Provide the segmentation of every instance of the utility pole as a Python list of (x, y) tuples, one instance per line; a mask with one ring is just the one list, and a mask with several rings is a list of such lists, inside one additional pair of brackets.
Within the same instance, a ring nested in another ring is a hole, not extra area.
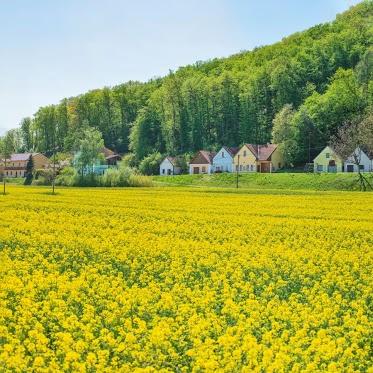
[(52, 193), (54, 196), (55, 192), (55, 176), (56, 178), (55, 165), (56, 161), (55, 154), (56, 149), (55, 144), (55, 129), (54, 127), (53, 136), (53, 171), (52, 188)]
[[(4, 164), (3, 179), (3, 195), (6, 195), (6, 182), (5, 177), (6, 161), (6, 156), (4, 156)], [(5, 155), (5, 152), (4, 153)]]
[(239, 184), (239, 173), (240, 159), (240, 155), (238, 155), (238, 162), (236, 172), (236, 187), (238, 190)]

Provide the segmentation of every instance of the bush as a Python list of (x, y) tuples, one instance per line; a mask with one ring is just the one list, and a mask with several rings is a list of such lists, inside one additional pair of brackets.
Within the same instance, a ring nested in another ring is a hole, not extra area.
[(121, 165), (122, 164), (132, 168), (136, 168), (138, 165), (138, 161), (136, 158), (135, 154), (131, 153), (129, 153), (125, 155), (122, 157)]
[(64, 167), (57, 176), (55, 181), (56, 185), (70, 186), (74, 186), (76, 183), (79, 176), (75, 168), (71, 167)]
[(100, 176), (100, 185), (106, 187), (123, 187), (127, 186), (132, 187), (144, 187), (151, 186), (152, 182), (150, 178), (146, 176), (139, 175), (135, 169), (128, 167), (124, 162), (120, 162), (118, 169), (109, 169), (104, 175)]
[(32, 182), (32, 185), (51, 185), (53, 180), (54, 174), (53, 170), (49, 169), (40, 169), (35, 171), (34, 178)]
[(70, 167), (63, 169), (56, 179), (56, 185), (87, 187), (94, 187), (98, 186), (107, 187), (147, 187), (152, 186), (152, 181), (149, 177), (138, 174), (136, 170), (127, 166), (121, 162), (118, 168), (109, 169), (102, 175), (96, 175), (92, 174), (83, 176), (79, 175), (75, 169)]
[(159, 167), (163, 159), (163, 156), (158, 152), (151, 154), (146, 157), (140, 162), (139, 167), (139, 171), (144, 175), (158, 175), (159, 173)]

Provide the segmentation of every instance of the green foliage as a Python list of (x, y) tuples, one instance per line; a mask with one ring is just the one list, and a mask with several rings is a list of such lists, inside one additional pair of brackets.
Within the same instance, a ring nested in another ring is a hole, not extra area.
[[(306, 190), (313, 190), (317, 191), (322, 190), (359, 190), (359, 186), (356, 182), (356, 175), (351, 173), (326, 174), (302, 173), (275, 173), (271, 174), (252, 173), (248, 174), (239, 174), (239, 190), (243, 193), (250, 193), (250, 190), (261, 191), (264, 193), (269, 190), (286, 190), (290, 192), (297, 193)], [(202, 175), (180, 175), (171, 177), (157, 176), (152, 177), (156, 186), (177, 186), (184, 187), (189, 186), (219, 188), (227, 188), (236, 190), (236, 175), (231, 173), (220, 173), (222, 174)], [(373, 174), (367, 175), (367, 179), (373, 184)]]
[(31, 185), (33, 178), (33, 173), (34, 165), (33, 158), (31, 155), (26, 165), (25, 178), (24, 185)]
[(74, 186), (79, 178), (79, 177), (78, 173), (74, 167), (64, 167), (56, 177), (55, 183), (56, 185), (65, 186)]
[(149, 187), (153, 185), (152, 181), (149, 177), (138, 174), (135, 169), (129, 167), (125, 164), (121, 162), (118, 168), (107, 170), (104, 175), (89, 175), (83, 176), (79, 175), (75, 169), (71, 167), (64, 168), (56, 178), (56, 185), (65, 186), (107, 187)]
[(295, 112), (291, 104), (286, 104), (282, 109), (282, 110), (278, 112), (273, 121), (272, 138), (273, 143), (279, 144), (281, 152), (284, 156), (285, 165), (291, 165), (295, 163), (297, 155), (299, 151), (297, 141), (296, 142), (297, 134), (297, 128), (294, 124), (294, 118)]
[(35, 171), (35, 175), (34, 178), (32, 182), (33, 185), (42, 185), (46, 186), (48, 185), (52, 185), (52, 183), (54, 175), (53, 170), (49, 169), (41, 169)]
[(159, 174), (159, 170), (160, 164), (163, 160), (163, 156), (158, 152), (151, 154), (146, 157), (140, 162), (139, 167), (139, 171), (144, 175), (155, 175)]
[(75, 158), (75, 163), (78, 170), (88, 167), (88, 168), (92, 166), (100, 160), (101, 151), (104, 146), (104, 141), (103, 141), (101, 132), (99, 130), (92, 128), (87, 128), (84, 132), (83, 138), (79, 141), (79, 145), (78, 152)]

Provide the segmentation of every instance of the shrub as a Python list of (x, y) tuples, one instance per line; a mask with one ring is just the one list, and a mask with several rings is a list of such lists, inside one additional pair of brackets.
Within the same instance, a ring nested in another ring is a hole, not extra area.
[(79, 175), (75, 168), (68, 167), (63, 169), (56, 179), (56, 185), (87, 187), (94, 187), (98, 186), (105, 187), (147, 187), (152, 186), (152, 180), (147, 176), (139, 175), (136, 170), (127, 166), (121, 162), (118, 168), (109, 169), (102, 175), (97, 175), (91, 174), (83, 176)]
[(63, 169), (62, 169), (58, 175), (57, 174), (56, 181), (55, 180), (56, 185), (70, 186), (74, 186), (76, 183), (79, 176), (75, 168), (71, 167), (67, 167)]
[(163, 158), (161, 154), (158, 152), (151, 154), (146, 157), (140, 162), (139, 167), (139, 171), (144, 175), (155, 175), (159, 174), (159, 170), (160, 162), (161, 164)]
[(36, 170), (34, 174), (34, 180), (32, 181), (32, 185), (51, 185), (53, 180), (54, 175), (53, 170), (49, 169), (38, 169), (40, 170)]

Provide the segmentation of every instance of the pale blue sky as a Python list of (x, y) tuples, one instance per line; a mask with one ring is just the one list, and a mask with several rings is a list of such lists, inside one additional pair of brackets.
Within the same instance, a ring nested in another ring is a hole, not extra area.
[(319, 23), (332, 20), (339, 13), (360, 1), (356, 0), (207, 0), (68, 0), (0, 0), (0, 135), (7, 129), (16, 127), (23, 117), (32, 115), (40, 106), (56, 103), (62, 98), (76, 95), (91, 89), (119, 84), (128, 80), (138, 80), (145, 81), (155, 76), (162, 76), (172, 69), (201, 60), (229, 55), (236, 52), (279, 41), (283, 37)]

